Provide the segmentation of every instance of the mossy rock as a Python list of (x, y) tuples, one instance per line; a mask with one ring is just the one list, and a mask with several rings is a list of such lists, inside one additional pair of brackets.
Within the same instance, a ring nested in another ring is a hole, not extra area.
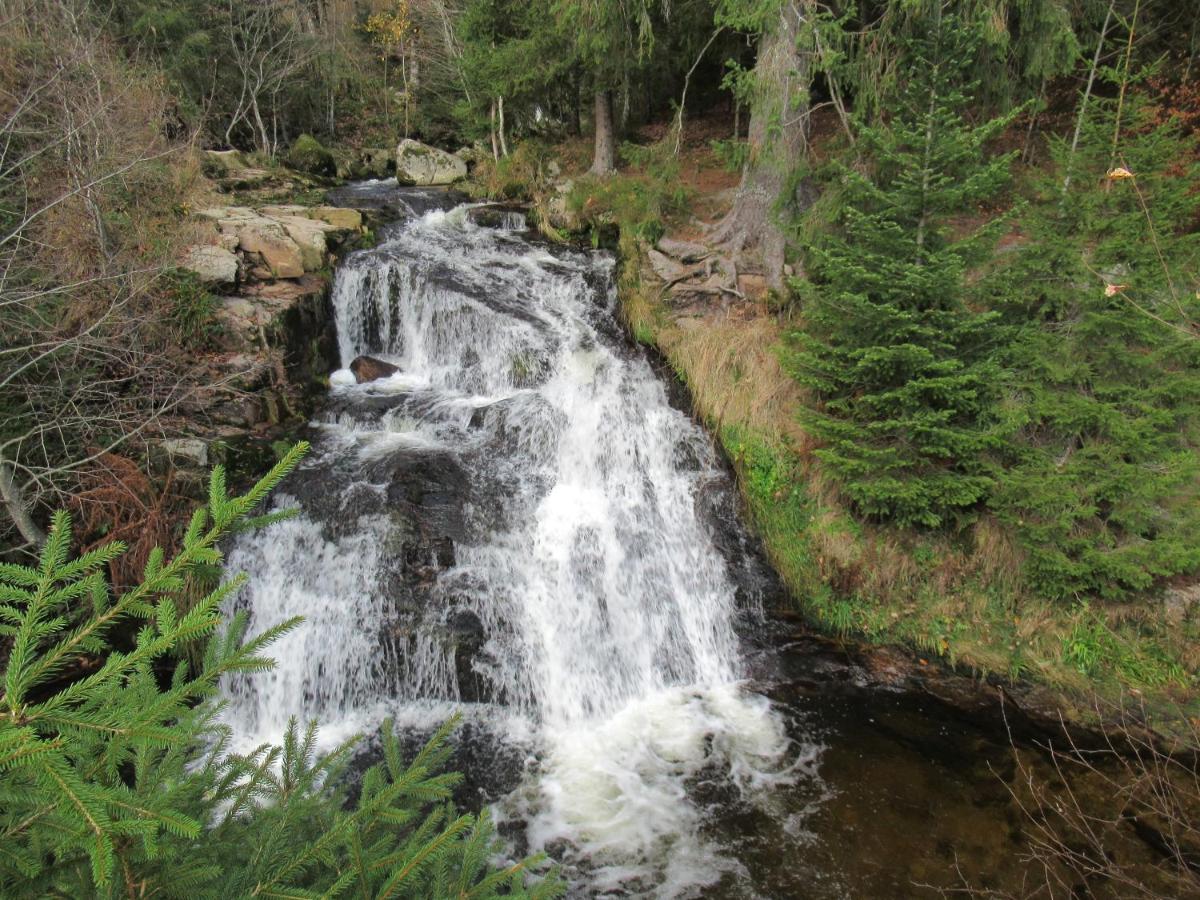
[(288, 166), (299, 171), (321, 176), (332, 176), (336, 174), (337, 167), (334, 155), (318, 141), (310, 135), (304, 134), (297, 138), (288, 152), (286, 158)]

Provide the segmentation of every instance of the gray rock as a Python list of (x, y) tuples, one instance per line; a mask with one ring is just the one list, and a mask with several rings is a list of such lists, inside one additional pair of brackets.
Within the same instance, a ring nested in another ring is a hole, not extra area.
[(160, 445), (161, 449), (168, 455), (173, 463), (177, 464), (181, 462), (193, 464), (199, 467), (208, 467), (208, 447), (205, 441), (195, 438), (173, 438), (161, 440)]
[(378, 179), (387, 178), (394, 166), (391, 152), (385, 148), (363, 148), (359, 153), (360, 164), (365, 174)]
[(411, 139), (404, 139), (398, 146), (396, 152), (396, 177), (399, 182), (418, 185), (447, 185), (465, 177), (467, 173), (466, 162), (452, 154)]
[(1168, 622), (1177, 627), (1182, 625), (1190, 612), (1200, 599), (1200, 583), (1193, 583), (1180, 586), (1168, 588), (1164, 593), (1163, 599), (1165, 616)]
[(239, 249), (253, 259), (261, 259), (263, 265), (255, 272), (259, 277), (278, 278), (297, 278), (305, 272), (304, 255), (300, 248), (279, 223), (263, 219), (264, 224), (249, 223), (239, 230)]
[(238, 256), (225, 246), (200, 245), (189, 248), (181, 264), (181, 268), (195, 273), (201, 282), (209, 284), (227, 285), (236, 284), (238, 273)]

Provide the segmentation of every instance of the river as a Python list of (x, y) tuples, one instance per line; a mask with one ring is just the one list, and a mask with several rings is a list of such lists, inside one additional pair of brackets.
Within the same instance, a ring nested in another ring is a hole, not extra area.
[(524, 232), (523, 218), (456, 202), (445, 194), (376, 183), (353, 188), (359, 202), (388, 204), (398, 212), (375, 248), (354, 252), (338, 268), (332, 293), (342, 366), (367, 353), (398, 366), (392, 377), (361, 385), (340, 369), (310, 433), (314, 449), (275, 502), (301, 509), (297, 518), (236, 540), (228, 562), (251, 579), (234, 603), (250, 610), (253, 632), (300, 614), (306, 622), (273, 646), (275, 670), (226, 683), (228, 721), (241, 745), (278, 741), (291, 716), (319, 721), (327, 745), (393, 717), (415, 741), (457, 710), (464, 716), (455, 762), (468, 772), (460, 801), (491, 806), (512, 854), (543, 850), (561, 864), (576, 897), (896, 897), (929, 895), (928, 884), (1019, 883), (1018, 816), (1002, 778), (1012, 778), (1011, 750), (994, 727), (979, 726), (923, 695), (886, 688), (829, 645), (806, 638), (772, 614), (786, 600), (741, 521), (730, 472), (671, 382), (617, 324), (614, 260), (609, 253), (551, 246)]

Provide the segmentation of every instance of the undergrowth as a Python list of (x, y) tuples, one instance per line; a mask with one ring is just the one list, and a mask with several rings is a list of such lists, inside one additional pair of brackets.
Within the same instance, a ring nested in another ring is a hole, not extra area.
[(818, 629), (840, 637), (911, 647), (924, 661), (938, 660), (986, 675), (1038, 682), (1073, 696), (1093, 689), (1112, 694), (1131, 689), (1167, 705), (1189, 702), (1200, 672), (1195, 622), (1172, 623), (1146, 605), (1136, 617), (1127, 605), (1057, 604), (1037, 598), (1023, 581), (1023, 555), (1001, 523), (985, 515), (960, 537), (867, 524), (852, 515), (812, 454), (806, 435), (796, 426), (797, 386), (777, 362), (780, 327), (772, 316), (756, 316), (745, 320), (713, 319), (680, 328), (651, 285), (641, 280), (635, 256), (626, 255), (621, 287), (623, 317), (637, 340), (658, 347), (690, 390), (698, 416), (709, 426), (734, 464), (749, 517), (775, 567), (804, 616)]

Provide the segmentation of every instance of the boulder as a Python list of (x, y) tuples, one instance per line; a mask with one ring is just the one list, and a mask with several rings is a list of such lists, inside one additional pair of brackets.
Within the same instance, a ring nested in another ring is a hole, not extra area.
[(183, 269), (193, 272), (202, 283), (221, 285), (236, 284), (238, 273), (238, 256), (225, 246), (201, 245), (189, 248), (181, 264)]
[(398, 146), (396, 152), (396, 177), (400, 183), (426, 186), (431, 185), (447, 185), (465, 177), (467, 173), (466, 163), (461, 159), (449, 153), (414, 140), (404, 139)]
[(337, 179), (344, 181), (352, 180), (363, 177), (361, 164), (356, 154), (351, 151), (335, 149), (333, 153), (335, 164), (335, 174)]
[(387, 148), (365, 148), (359, 151), (359, 165), (364, 174), (369, 177), (380, 179), (387, 178), (394, 168), (393, 154)]
[(368, 356), (359, 356), (352, 361), (349, 367), (359, 384), (389, 377), (399, 371), (398, 367), (384, 361)]
[(192, 465), (203, 468), (208, 466), (208, 446), (205, 441), (197, 438), (174, 438), (161, 440), (159, 445), (170, 460), (177, 465)]
[(272, 218), (281, 225), (287, 235), (300, 249), (304, 271), (318, 271), (325, 265), (327, 249), (325, 232), (331, 229), (329, 225), (321, 221), (299, 216), (277, 216)]
[(297, 243), (285, 231), (282, 225), (263, 218), (262, 223), (249, 223), (239, 231), (239, 249), (246, 254), (255, 254), (260, 257), (265, 268), (267, 277), (284, 278), (297, 278), (305, 274), (304, 255)]
[(288, 166), (299, 171), (315, 175), (326, 176), (333, 176), (336, 172), (336, 164), (333, 154), (310, 135), (302, 134), (295, 141), (285, 157)]
[(547, 212), (548, 222), (552, 227), (570, 232), (578, 231), (584, 226), (581, 218), (568, 201), (569, 196), (575, 185), (574, 180), (566, 177), (556, 182), (553, 187), (553, 193), (547, 204)]

